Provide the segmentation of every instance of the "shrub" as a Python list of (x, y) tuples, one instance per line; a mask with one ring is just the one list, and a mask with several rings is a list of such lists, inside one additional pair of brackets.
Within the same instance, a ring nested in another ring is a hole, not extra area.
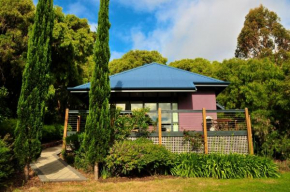
[(132, 111), (132, 125), (133, 129), (139, 129), (138, 134), (138, 136), (145, 138), (147, 138), (150, 134), (149, 130), (148, 129), (150, 123), (152, 123), (152, 121), (150, 117), (146, 114), (151, 110), (148, 108), (143, 108), (139, 109), (136, 109)]
[(128, 175), (165, 174), (169, 173), (170, 168), (173, 164), (174, 158), (175, 156), (163, 146), (156, 145), (151, 141), (147, 139), (141, 138), (134, 141), (130, 141), (128, 140), (120, 142), (116, 142), (110, 150), (109, 155), (105, 158), (106, 166), (108, 167), (112, 174), (117, 175)]
[(8, 134), (13, 137), (14, 135), (14, 131), (17, 125), (17, 119), (8, 119), (4, 120), (1, 124), (0, 122), (0, 136), (4, 137), (7, 133)]
[[(61, 140), (63, 135), (63, 125), (57, 124), (53, 124), (55, 125), (44, 125), (42, 132), (42, 142), (45, 143), (58, 140)], [(14, 132), (17, 125), (17, 119), (5, 119), (0, 125), (0, 136), (4, 137), (7, 134), (12, 135), (10, 136), (14, 137)]]
[(10, 111), (8, 107), (7, 106), (6, 97), (7, 99), (8, 93), (8, 92), (6, 88), (2, 86), (1, 88), (0, 86), (0, 125), (9, 115)]
[(75, 164), (75, 157), (79, 150), (82, 142), (84, 138), (84, 133), (75, 133), (77, 134), (73, 134), (67, 137), (66, 138), (66, 145), (70, 147), (72, 151), (63, 150), (62, 153), (62, 155), (65, 160), (68, 164), (73, 164), (77, 167), (80, 168), (80, 166)]
[(40, 140), (44, 143), (50, 142), (52, 141), (61, 140), (63, 135), (63, 125), (55, 124), (53, 125), (44, 125), (42, 132), (42, 140)]
[(131, 115), (127, 114), (121, 114), (121, 109), (119, 108), (113, 108), (111, 109), (112, 127), (111, 138), (112, 142), (117, 141), (121, 141), (126, 139), (130, 134), (133, 128)]
[(10, 176), (13, 172), (14, 171), (13, 166), (12, 159), (13, 161), (13, 153), (11, 149), (11, 148), (6, 141), (8, 138), (8, 136), (7, 136), (2, 139), (0, 137), (0, 182), (2, 182), (2, 180)]
[(66, 143), (72, 150), (73, 151), (78, 151), (80, 149), (81, 143), (84, 138), (84, 133), (75, 133), (77, 134), (73, 134), (67, 137), (66, 138)]
[(112, 136), (112, 142), (117, 141), (125, 140), (130, 134), (133, 129), (138, 130), (137, 135), (140, 137), (146, 138), (148, 137), (150, 133), (148, 130), (149, 124), (153, 124), (152, 120), (147, 114), (150, 110), (149, 108), (135, 109), (132, 112), (132, 114), (121, 114), (121, 109), (119, 108), (116, 109), (112, 108), (111, 111), (111, 115), (112, 119), (111, 124), (112, 122), (112, 133), (111, 138)]
[(177, 160), (175, 166), (171, 170), (172, 175), (186, 177), (209, 177), (225, 179), (234, 178), (251, 178), (274, 177), (279, 177), (277, 165), (271, 160), (265, 157), (254, 156), (250, 155), (232, 154), (227, 155), (225, 154), (211, 154), (207, 155), (203, 154), (188, 153), (186, 154), (180, 154)]

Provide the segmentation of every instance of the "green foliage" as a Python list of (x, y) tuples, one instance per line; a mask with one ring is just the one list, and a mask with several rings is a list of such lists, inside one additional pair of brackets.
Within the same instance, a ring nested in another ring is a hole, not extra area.
[(66, 143), (72, 150), (72, 151), (76, 152), (79, 151), (81, 144), (84, 138), (84, 133), (75, 133), (77, 134), (73, 134), (67, 137), (66, 138)]
[(46, 143), (48, 142), (62, 140), (63, 134), (63, 125), (58, 124), (54, 124), (52, 125), (45, 125), (43, 126), (42, 135), (42, 140), (41, 138), (42, 143)]
[(201, 58), (198, 58), (194, 59), (184, 59), (172, 62), (168, 65), (170, 66), (185, 70), (196, 73), (208, 76), (211, 76), (213, 72), (213, 64), (209, 61), (205, 59)]
[(7, 89), (4, 87), (0, 87), (0, 125), (7, 117), (8, 115), (9, 117), (9, 110), (7, 106), (6, 99), (8, 95)]
[[(90, 27), (86, 19), (80, 19), (73, 15), (65, 15), (60, 7), (56, 6), (53, 11), (55, 15), (52, 42), (52, 57), (50, 85), (53, 91), (49, 96), (46, 104), (45, 121), (48, 125), (61, 120), (61, 122), (68, 99), (71, 105), (79, 105), (79, 100), (72, 95), (69, 98), (66, 88), (78, 85), (89, 81), (92, 75), (93, 56), (93, 47), (96, 37), (96, 33), (90, 31)], [(16, 110), (21, 88), (22, 73), (26, 63), (28, 44), (28, 31), (31, 27), (33, 23), (35, 12), (35, 6), (31, 0), (0, 0), (0, 56), (0, 87), (4, 85), (7, 89), (9, 93), (7, 100), (10, 109), (12, 117), (16, 117)]]
[(274, 157), (278, 159), (283, 160), (290, 159), (290, 139), (287, 133), (283, 133), (283, 131), (281, 135), (277, 130), (274, 130), (266, 135), (265, 141), (262, 144), (262, 146), (257, 146), (257, 148), (260, 147), (260, 154), (261, 154), (268, 157)]
[[(60, 140), (62, 139), (63, 131), (63, 125), (58, 124), (55, 124), (51, 125), (45, 125), (43, 126), (41, 142), (44, 143), (53, 141)], [(16, 127), (17, 127), (17, 119), (5, 119), (0, 125), (0, 136), (4, 137), (7, 133), (8, 134), (13, 138), (15, 137), (14, 135)]]
[(116, 107), (111, 107), (111, 115), (112, 127), (111, 138), (112, 142), (117, 141), (121, 141), (126, 139), (130, 134), (133, 128), (132, 125), (132, 119), (131, 115), (127, 114), (121, 114), (121, 109), (115, 108)]
[(4, 137), (7, 133), (8, 134), (13, 137), (14, 137), (14, 133), (17, 125), (17, 119), (5, 119), (0, 125), (0, 136)]
[(104, 166), (101, 171), (101, 175), (102, 179), (106, 179), (112, 176), (109, 170)]
[(54, 9), (55, 17), (54, 21), (55, 23), (53, 31), (52, 59), (51, 70), (52, 77), (50, 81), (52, 93), (48, 99), (47, 104), (47, 113), (52, 113), (51, 117), (61, 117), (64, 113), (68, 100), (71, 105), (74, 105), (78, 104), (78, 99), (73, 95), (68, 96), (69, 92), (67, 91), (67, 87), (75, 86), (89, 81), (92, 74), (89, 70), (92, 61), (88, 59), (93, 55), (93, 46), (96, 38), (96, 34), (90, 31), (90, 27), (86, 19), (82, 19), (70, 14), (66, 15), (62, 12), (62, 8), (56, 6)]
[[(289, 151), (281, 148), (286, 145), (281, 143), (286, 140), (281, 137), (275, 137), (275, 140), (271, 139), (271, 135), (273, 131), (277, 131), (278, 135), (283, 135), (289, 138), (289, 127), (290, 123), (289, 118), (285, 118), (290, 111), (286, 106), (289, 100), (285, 97), (288, 91), (286, 80), (287, 78), (282, 68), (278, 66), (268, 58), (262, 59), (253, 59), (245, 60), (235, 59), (225, 60), (221, 63), (215, 65), (215, 72), (214, 76), (219, 79), (228, 81), (232, 83), (217, 97), (217, 101), (229, 109), (235, 109), (248, 107), (250, 111), (255, 140), (256, 142), (256, 153), (263, 155), (266, 154), (271, 154), (276, 158), (284, 159), (289, 157)], [(274, 141), (281, 144), (277, 145), (273, 145)], [(288, 64), (284, 62), (285, 67)], [(276, 147), (282, 147), (279, 149)]]
[(184, 133), (183, 143), (187, 142), (191, 145), (192, 149), (193, 150), (197, 150), (197, 151), (203, 146), (204, 142), (204, 136), (201, 134), (194, 131), (188, 131), (184, 130), (183, 135)]
[(108, 64), (110, 56), (109, 41), (109, 30), (110, 26), (109, 19), (109, 0), (100, 0), (100, 7), (98, 21), (97, 38), (94, 50), (94, 57), (95, 65), (93, 73), (93, 78), (91, 82), (91, 86), (89, 94), (89, 114), (86, 121), (84, 141), (82, 143), (81, 147), (80, 152), (76, 158), (76, 164), (81, 167), (87, 170), (93, 167), (97, 163), (102, 162), (108, 153), (109, 148), (109, 144), (111, 132), (110, 127), (110, 111), (109, 106), (110, 88), (109, 75)]
[(6, 136), (3, 140), (0, 136), (0, 185), (3, 180), (4, 179), (10, 176), (14, 171), (13, 164), (11, 163), (13, 154), (11, 148), (6, 141), (8, 138), (8, 136)]
[(9, 106), (11, 110), (11, 112), (16, 113), (17, 103), (19, 97), (21, 86), (21, 82), (22, 72), (25, 65), (27, 55), (28, 33), (29, 27), (32, 25), (35, 12), (35, 8), (31, 0), (0, 0), (0, 56), (0, 87), (4, 85), (7, 89), (9, 93), (7, 100)]
[[(18, 104), (17, 114), (19, 119), (15, 133), (16, 140), (15, 141), (15, 154), (19, 160), (20, 164), (28, 166), (33, 161), (39, 157), (41, 150), (41, 133), (43, 125), (44, 109), (48, 90), (49, 76), (48, 74), (51, 61), (51, 44), (53, 25), (53, 20), (54, 16), (53, 11), (53, 4), (52, 0), (39, 0), (36, 13), (33, 27), (30, 33), (27, 58), (27, 63), (23, 75), (21, 92)], [(28, 175), (26, 175), (26, 179), (28, 179)]]
[(150, 132), (148, 131), (149, 123), (152, 122), (151, 118), (146, 114), (151, 110), (148, 108), (142, 108), (140, 109), (136, 109), (132, 111), (132, 128), (134, 129), (138, 129), (138, 133), (137, 135), (141, 137), (147, 138), (149, 136)]
[(243, 108), (248, 107), (250, 111), (261, 110), (266, 110), (270, 108), (270, 105), (274, 104), (276, 99), (277, 94), (279, 94), (281, 84), (284, 79), (283, 71), (271, 61), (268, 59), (253, 59), (247, 60), (233, 59), (225, 60), (221, 63), (216, 66), (215, 76), (222, 80), (230, 81), (231, 83), (226, 90), (225, 90), (219, 95), (218, 100), (220, 102), (227, 108), (233, 109), (238, 108)]
[(222, 179), (239, 178), (248, 178), (279, 177), (277, 165), (271, 160), (267, 158), (249, 155), (233, 154), (226, 155), (218, 154), (211, 154), (207, 155), (203, 154), (188, 153), (186, 154), (180, 154), (178, 159), (175, 164), (175, 166), (171, 169), (171, 173), (176, 176), (189, 177), (210, 177)]
[(174, 158), (175, 156), (163, 146), (153, 144), (153, 142), (145, 138), (141, 138), (134, 141), (125, 140), (125, 141), (116, 142), (112, 147), (108, 156), (107, 156), (105, 161), (107, 166), (114, 175), (138, 175), (151, 174), (149, 175), (156, 174), (164, 174), (168, 173), (169, 169), (173, 164)]
[(111, 119), (112, 127), (112, 133), (111, 137), (112, 142), (117, 141), (121, 141), (127, 138), (133, 130), (137, 130), (136, 134), (137, 136), (146, 138), (148, 137), (150, 133), (148, 130), (149, 125), (152, 121), (150, 117), (146, 114), (151, 110), (149, 108), (135, 109), (132, 112), (132, 114), (121, 114), (121, 110), (119, 109), (114, 109), (112, 106), (111, 111), (111, 115), (112, 121)]
[(153, 62), (156, 62), (162, 64), (166, 64), (167, 60), (167, 58), (164, 58), (160, 53), (156, 51), (136, 50), (132, 50), (127, 53), (123, 55), (120, 59), (116, 59), (112, 60), (109, 64), (110, 73), (113, 74), (118, 73), (141, 66), (145, 64), (149, 64)]
[(245, 20), (244, 25), (238, 38), (238, 43), (235, 55), (240, 58), (259, 58), (271, 56), (273, 55), (275, 59), (275, 62), (280, 63), (280, 61), (287, 58), (286, 52), (290, 49), (289, 45), (290, 39), (289, 31), (288, 31), (279, 23), (280, 19), (275, 12), (272, 12), (262, 5), (257, 8), (249, 10), (251, 11), (247, 15)]

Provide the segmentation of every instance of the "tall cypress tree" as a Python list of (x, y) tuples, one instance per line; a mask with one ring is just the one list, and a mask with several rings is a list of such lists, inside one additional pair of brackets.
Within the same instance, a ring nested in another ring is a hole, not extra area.
[[(109, 19), (109, 0), (100, 0), (100, 8), (98, 18), (98, 23), (97, 36), (96, 43), (94, 49), (94, 57), (95, 65), (93, 73), (93, 78), (91, 84), (89, 95), (89, 114), (86, 121), (85, 132), (85, 136), (81, 146), (80, 153), (76, 159), (78, 166), (85, 168), (94, 168), (97, 175), (98, 171), (98, 163), (103, 161), (104, 158), (107, 154), (109, 146), (110, 128), (110, 118), (109, 103), (110, 91), (109, 74), (108, 65), (110, 57), (109, 40), (109, 30), (110, 26)], [(96, 178), (98, 177), (96, 174)]]
[(21, 164), (24, 165), (25, 178), (26, 182), (29, 178), (29, 164), (38, 158), (41, 152), (41, 144), (40, 140), (42, 135), (43, 120), (44, 114), (45, 100), (47, 96), (49, 76), (48, 74), (51, 61), (51, 43), (54, 19), (53, 4), (53, 0), (39, 0), (34, 21), (34, 24), (30, 32), (29, 37), (27, 61), (23, 74), (22, 81), (22, 85), (20, 97), (18, 103), (18, 107), (17, 112), (19, 120), (15, 132), (16, 137), (15, 144), (15, 153)]

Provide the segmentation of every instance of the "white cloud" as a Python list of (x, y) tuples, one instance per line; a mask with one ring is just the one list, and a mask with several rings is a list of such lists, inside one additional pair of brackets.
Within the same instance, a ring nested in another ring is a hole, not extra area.
[(96, 32), (97, 31), (98, 23), (90, 23), (89, 21), (90, 29), (90, 30)]
[[(156, 8), (155, 15), (158, 23), (157, 28), (150, 32), (145, 34), (141, 28), (132, 28), (131, 33), (131, 40), (133, 44), (133, 49), (146, 49), (151, 50), (155, 49), (161, 52), (164, 56), (169, 58), (170, 61), (180, 59), (202, 57), (211, 60), (221, 60), (233, 57), (237, 42), (237, 38), (243, 26), (245, 17), (251, 8), (257, 7), (261, 4), (265, 5), (268, 9), (277, 13), (282, 18), (282, 23), (286, 28), (290, 26), (290, 16), (288, 12), (290, 9), (290, 3), (285, 0), (276, 1), (272, 0), (201, 0), (197, 1), (187, 0), (181, 0), (173, 2), (165, 6), (157, 7), (165, 1), (160, 0), (158, 4), (153, 3), (149, 6)], [(141, 4), (148, 3), (150, 0), (140, 0)], [(138, 10), (140, 5), (136, 5), (135, 9)], [(132, 2), (129, 0), (121, 0), (125, 2)], [(132, 3), (132, 6), (136, 4)]]
[(97, 18), (97, 15), (99, 7), (99, 0), (75, 0), (74, 3), (69, 4), (67, 5), (66, 14), (73, 14), (81, 18), (86, 18), (88, 19)]
[(123, 52), (111, 51), (111, 55), (110, 60), (117, 59), (121, 58), (124, 54)]
[(69, 3), (67, 12), (68, 14), (81, 15), (84, 13), (86, 13), (88, 11), (86, 7), (87, 6), (85, 6), (80, 2), (75, 2), (77, 3), (70, 4)]

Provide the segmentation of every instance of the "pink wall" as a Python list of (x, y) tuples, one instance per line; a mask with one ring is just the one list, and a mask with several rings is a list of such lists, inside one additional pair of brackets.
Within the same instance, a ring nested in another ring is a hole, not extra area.
[[(202, 110), (202, 108), (205, 108), (209, 110), (216, 110), (216, 96), (214, 91), (202, 91), (198, 92), (198, 91), (194, 93), (188, 93), (185, 95), (180, 97), (179, 100), (178, 106), (179, 110)], [(179, 131), (188, 130), (202, 131), (202, 113), (179, 113)], [(207, 114), (215, 118), (216, 118), (216, 114)]]

